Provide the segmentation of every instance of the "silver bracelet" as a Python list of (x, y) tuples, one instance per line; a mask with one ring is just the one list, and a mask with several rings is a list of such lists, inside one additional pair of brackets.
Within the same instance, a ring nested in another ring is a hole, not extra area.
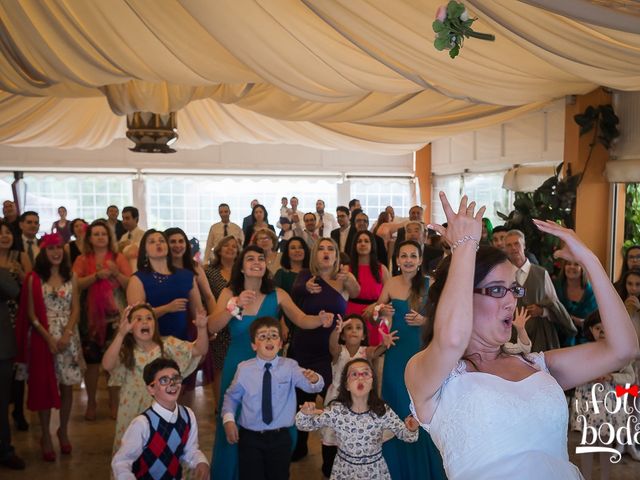
[(467, 242), (471, 241), (475, 242), (476, 246), (476, 251), (480, 250), (479, 249), (479, 241), (473, 237), (469, 235), (466, 235), (451, 244), (451, 253), (453, 253), (455, 249)]

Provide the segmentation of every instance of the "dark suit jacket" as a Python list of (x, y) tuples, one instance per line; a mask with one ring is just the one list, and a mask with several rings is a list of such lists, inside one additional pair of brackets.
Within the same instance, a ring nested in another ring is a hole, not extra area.
[[(350, 225), (345, 244), (345, 248), (343, 252), (350, 256), (351, 253), (351, 245), (353, 241), (353, 238), (356, 232), (356, 228)], [(331, 237), (338, 245), (340, 248), (340, 227), (331, 231), (330, 234)]]
[(252, 215), (247, 215), (249, 216), (244, 217), (242, 227), (243, 232), (247, 231), (247, 230), (254, 222)]
[[(20, 289), (18, 284), (10, 273), (8, 269), (0, 268), (0, 360), (6, 360), (12, 358), (16, 355), (16, 342), (14, 329), (11, 323), (7, 301), (14, 299), (19, 295)], [(7, 386), (2, 387), (7, 389)]]

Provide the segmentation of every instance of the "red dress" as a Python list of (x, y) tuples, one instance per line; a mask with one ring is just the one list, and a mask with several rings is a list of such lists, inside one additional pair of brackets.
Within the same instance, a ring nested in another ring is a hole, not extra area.
[[(382, 290), (383, 286), (382, 282), (377, 282), (372, 273), (369, 264), (365, 265), (359, 265), (357, 280), (361, 288), (359, 296), (354, 299), (349, 299), (347, 306), (346, 315), (355, 314), (361, 315), (367, 307), (377, 301)], [(382, 338), (377, 326), (366, 321), (367, 327), (368, 342), (369, 346), (376, 346), (381, 343)], [(382, 279), (382, 268), (380, 265), (379, 277)]]

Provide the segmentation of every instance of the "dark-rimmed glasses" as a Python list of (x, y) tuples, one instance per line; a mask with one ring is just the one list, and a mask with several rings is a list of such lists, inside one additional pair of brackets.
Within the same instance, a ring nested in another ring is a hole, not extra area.
[(525, 287), (518, 285), (509, 288), (502, 286), (493, 286), (481, 288), (474, 288), (473, 292), (479, 294), (489, 296), (493, 298), (504, 298), (507, 292), (511, 292), (514, 298), (520, 298), (525, 297), (526, 291)]
[(152, 383), (157, 383), (161, 386), (167, 386), (170, 384), (175, 384), (177, 385), (182, 384), (183, 379), (182, 375), (178, 374), (177, 374), (173, 376), (164, 376), (160, 377), (157, 381)]

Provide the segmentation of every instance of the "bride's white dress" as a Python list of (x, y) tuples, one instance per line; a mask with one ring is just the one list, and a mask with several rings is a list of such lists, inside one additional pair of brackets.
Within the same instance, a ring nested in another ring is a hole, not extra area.
[[(429, 433), (442, 456), (448, 480), (493, 480), (508, 479), (531, 480), (567, 480), (583, 478), (578, 469), (569, 462), (567, 448), (568, 407), (562, 389), (546, 368), (543, 354), (532, 354), (527, 356), (538, 372), (516, 383), (491, 374), (467, 371), (465, 362), (461, 361), (444, 382), (439, 393), (436, 409), (430, 424), (421, 424)], [(410, 409), (415, 414), (413, 404)]]

